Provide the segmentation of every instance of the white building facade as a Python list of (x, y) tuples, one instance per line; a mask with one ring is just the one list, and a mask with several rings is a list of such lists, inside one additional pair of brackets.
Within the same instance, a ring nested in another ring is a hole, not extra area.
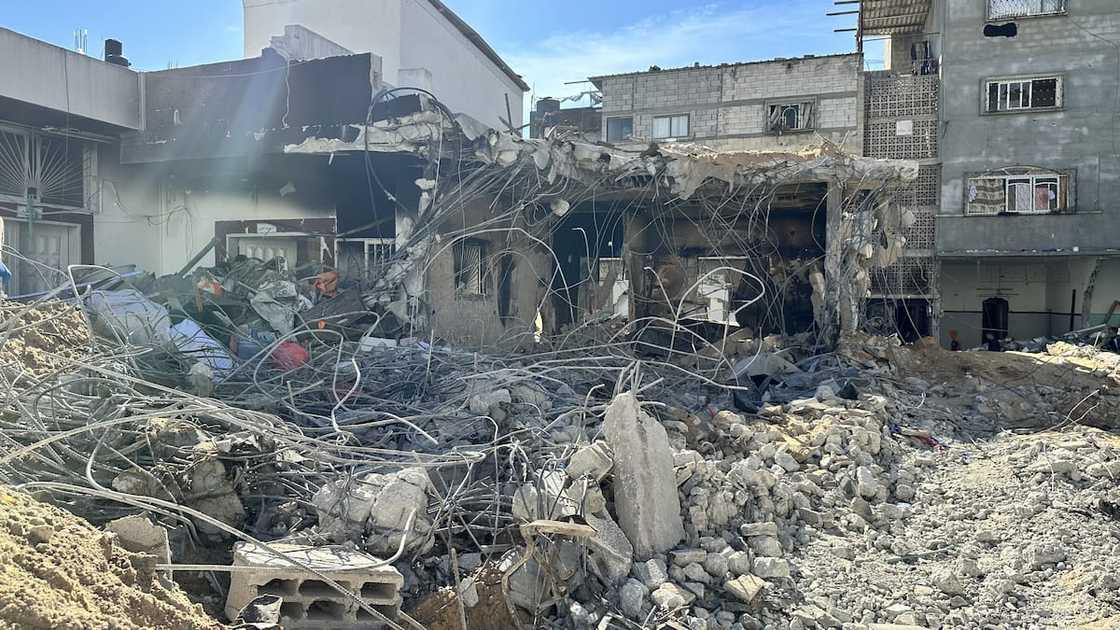
[(453, 112), (466, 114), (494, 128), (520, 127), (523, 123), (523, 96), (529, 87), (474, 30), (439, 0), (244, 0), (244, 53), (247, 58), (256, 56), (269, 45), (272, 37), (283, 34), (287, 25), (300, 25), (356, 53), (371, 52), (381, 57), (383, 78), (387, 84), (402, 87), (417, 87), (430, 90)]

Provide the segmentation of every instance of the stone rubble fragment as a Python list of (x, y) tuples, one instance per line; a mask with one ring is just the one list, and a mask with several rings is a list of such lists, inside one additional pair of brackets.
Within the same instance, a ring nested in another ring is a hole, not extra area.
[(677, 544), (684, 536), (673, 466), (673, 456), (665, 429), (655, 420), (641, 410), (636, 397), (631, 392), (618, 395), (607, 408), (603, 431), (614, 455), (614, 496), (619, 524), (633, 546), (635, 557), (643, 561), (658, 553), (667, 551)]

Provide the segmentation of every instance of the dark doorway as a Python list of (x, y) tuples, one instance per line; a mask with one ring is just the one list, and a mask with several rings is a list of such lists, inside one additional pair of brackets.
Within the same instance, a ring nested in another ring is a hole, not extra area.
[(985, 343), (1001, 340), (1008, 337), (1009, 304), (1006, 299), (995, 297), (983, 300), (982, 306), (982, 337)]
[(593, 276), (598, 272), (600, 258), (618, 258), (621, 254), (623, 242), (623, 225), (621, 212), (581, 211), (577, 208), (573, 210), (554, 226), (552, 234), (552, 246), (559, 265), (553, 276), (551, 286), (555, 318), (555, 331), (582, 319), (580, 293), (590, 280), (598, 281)]
[(931, 335), (931, 317), (929, 301), (922, 299), (904, 299), (895, 301), (895, 317), (898, 333), (904, 342), (912, 343)]

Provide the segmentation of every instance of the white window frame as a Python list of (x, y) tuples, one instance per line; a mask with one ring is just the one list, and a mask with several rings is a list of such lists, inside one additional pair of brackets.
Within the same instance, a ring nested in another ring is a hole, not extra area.
[[(984, 82), (983, 99), (983, 114), (1000, 114), (1039, 111), (1048, 111), (1062, 109), (1064, 100), (1064, 86), (1063, 75), (1039, 75), (1033, 76), (989, 79)], [(1051, 80), (1056, 81), (1055, 90), (1055, 105), (1036, 106), (1033, 103), (1033, 82)], [(991, 89), (993, 85), (997, 85), (996, 108), (992, 110)], [(1016, 99), (1012, 100), (1012, 86), (1018, 86), (1019, 93)]]
[[(995, 21), (1022, 18), (1057, 16), (1068, 14), (1068, 0), (987, 0), (987, 21)], [(1023, 9), (1017, 9), (1020, 5)]]
[[(614, 116), (606, 118), (604, 137), (606, 142), (622, 142), (630, 139), (634, 137), (634, 116)], [(625, 120), (630, 120), (630, 133), (620, 138), (612, 138), (610, 135), (610, 125), (611, 121), (622, 121)]]
[[(679, 138), (687, 138), (691, 136), (691, 122), (689, 113), (684, 113), (680, 114), (674, 114), (654, 116), (651, 121), (651, 137), (656, 140), (669, 140)], [(669, 129), (667, 134), (659, 134), (657, 130), (658, 121), (668, 121)], [(682, 130), (680, 124), (683, 120), (683, 133), (674, 133)]]
[[(1056, 172), (1044, 172), (1019, 175), (1008, 175), (967, 177), (966, 182), (966, 193), (970, 190), (972, 181), (979, 180), (1002, 180), (1005, 198), (1003, 211), (1009, 214), (1048, 214), (1065, 211), (1070, 206), (1068, 184), (1068, 175)], [(1036, 207), (1038, 185), (1054, 185), (1055, 196), (1053, 203), (1054, 207), (1040, 208)], [(1031, 198), (1031, 210), (1013, 209), (1012, 203), (1015, 198), (1014, 189), (1019, 186), (1028, 186)], [(965, 214), (973, 216), (994, 216), (1000, 213), (972, 210), (972, 199), (966, 199)], [(1067, 207), (1062, 207), (1059, 202), (1063, 197), (1065, 193)]]

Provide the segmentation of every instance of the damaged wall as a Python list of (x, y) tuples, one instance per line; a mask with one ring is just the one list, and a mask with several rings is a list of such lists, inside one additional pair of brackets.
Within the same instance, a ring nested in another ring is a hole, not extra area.
[[(111, 265), (135, 264), (152, 273), (164, 274), (177, 272), (215, 236), (215, 222), (248, 219), (266, 220), (271, 219), (330, 218), (335, 215), (335, 200), (327, 188), (326, 159), (298, 156), (294, 159), (307, 161), (296, 164), (289, 155), (265, 160), (254, 169), (249, 169), (243, 162), (213, 161), (205, 163), (165, 163), (142, 165), (124, 165), (102, 162), (102, 212), (95, 217), (95, 247), (97, 263)], [(215, 252), (210, 252), (200, 261), (203, 266), (215, 265)]]
[[(524, 343), (532, 340), (538, 314), (553, 267), (552, 256), (526, 235), (518, 232), (505, 232), (503, 225), (489, 226), (485, 232), (467, 230), (468, 234), (461, 239), (465, 219), (465, 226), (478, 225), (491, 216), (490, 199), (481, 199), (469, 207), (461, 219), (445, 224), (442, 229), (443, 234), (427, 267), (428, 301), (431, 330), (436, 337), (454, 344), (470, 347)], [(462, 256), (461, 246), (467, 244), (480, 246), (483, 267), (482, 292), (475, 291), (473, 287), (458, 287), (457, 282), (457, 255)]]
[(1120, 259), (1103, 259), (1091, 292), (1087, 291), (1092, 271), (1097, 261), (1096, 257), (1052, 257), (1029, 259), (1020, 258), (965, 260), (947, 260), (942, 263), (944, 317), (941, 334), (941, 342), (948, 347), (950, 330), (955, 330), (964, 348), (981, 345), (982, 303), (986, 298), (999, 297), (1009, 301), (1009, 337), (1021, 340), (1042, 336), (1053, 336), (1100, 323), (1114, 300), (1120, 299)]
[[(689, 114), (689, 135), (676, 140), (700, 143), (721, 150), (793, 149), (819, 144), (822, 137), (855, 154), (862, 154), (863, 117), (862, 54), (847, 54), (702, 67), (673, 69), (591, 78), (603, 92), (603, 138), (607, 138), (607, 119), (632, 116), (634, 137), (646, 142), (653, 137), (653, 117), (666, 115)], [(812, 103), (812, 130), (777, 133), (770, 131), (768, 114), (770, 105)]]
[[(285, 25), (300, 24), (356, 52), (370, 51), (381, 57), (385, 81), (390, 85), (431, 89), (454, 113), (465, 113), (495, 128), (508, 128), (501, 119), (507, 118), (506, 101), (508, 95), (513, 127), (523, 125), (523, 94), (528, 88), (511, 76), (512, 72), (483, 41), (486, 52), (463, 32), (462, 27), (470, 29), (440, 3), (429, 0), (333, 0), (329, 3), (313, 0), (246, 0), (244, 4), (245, 56), (256, 56), (268, 44), (271, 36), (283, 33)], [(427, 70), (431, 77), (431, 85), (416, 85), (417, 70)]]

